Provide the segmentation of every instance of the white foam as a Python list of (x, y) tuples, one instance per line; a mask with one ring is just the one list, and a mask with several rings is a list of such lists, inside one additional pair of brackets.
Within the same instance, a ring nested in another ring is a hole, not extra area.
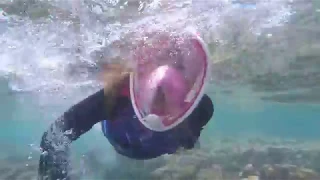
[[(278, 26), (285, 22), (289, 15), (291, 14), (290, 7), (286, 5), (286, 1), (274, 0), (276, 1), (262, 1), (255, 4), (253, 8), (246, 8), (233, 4), (232, 1), (222, 0), (207, 1), (197, 0), (154, 0), (146, 4), (143, 13), (129, 14), (126, 19), (132, 19), (132, 22), (123, 23), (120, 19), (112, 21), (98, 22), (96, 17), (111, 17), (112, 13), (116, 14), (122, 10), (126, 10), (125, 2), (117, 6), (115, 1), (86, 1), (86, 3), (92, 5), (93, 9), (100, 7), (100, 11), (91, 11), (88, 7), (82, 6), (80, 17), (82, 25), (78, 34), (68, 17), (63, 20), (48, 20), (44, 23), (40, 23), (26, 19), (18, 22), (18, 18), (12, 18), (13, 16), (8, 16), (8, 18), (3, 18), (7, 23), (7, 30), (4, 34), (0, 34), (0, 76), (4, 76), (8, 79), (10, 86), (13, 91), (48, 91), (46, 92), (54, 91), (57, 99), (84, 87), (90, 87), (97, 88), (97, 82), (90, 77), (90, 72), (77, 72), (71, 75), (67, 67), (75, 67), (73, 69), (79, 69), (78, 65), (90, 66), (96, 64), (95, 60), (90, 57), (90, 53), (101, 50), (105, 46), (109, 45), (125, 36), (132, 36), (136, 33), (157, 28), (173, 27), (183, 29), (191, 27), (195, 28), (204, 37), (204, 41), (209, 44), (222, 39), (221, 32), (226, 17), (234, 18), (236, 22), (238, 17), (247, 19), (253, 22), (248, 31), (258, 34), (266, 28), (270, 28), (274, 26)], [(46, 2), (64, 10), (70, 10), (70, 1), (58, 0), (53, 0)], [(109, 46), (110, 56), (116, 56), (124, 52), (114, 50)], [(82, 53), (77, 57), (74, 49), (80, 44), (82, 47)], [(50, 97), (44, 98), (43, 101), (52, 102), (51, 93)], [(125, 43), (125, 47), (130, 45), (130, 40)], [(241, 20), (239, 19), (237, 24), (241, 25)], [(59, 91), (55, 91), (59, 87)]]

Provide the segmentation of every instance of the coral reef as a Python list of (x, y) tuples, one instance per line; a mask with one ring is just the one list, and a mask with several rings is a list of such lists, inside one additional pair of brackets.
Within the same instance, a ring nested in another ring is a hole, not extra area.
[(245, 145), (241, 147), (244, 142), (228, 142), (225, 146), (221, 145), (225, 140), (221, 140), (220, 146), (212, 146), (215, 148), (205, 148), (177, 153), (167, 158), (167, 162), (164, 166), (157, 169), (151, 173), (154, 178), (161, 179), (184, 179), (215, 180), (300, 180), (315, 180), (320, 178), (317, 162), (319, 162), (319, 158), (320, 152), (316, 149), (308, 149), (310, 145), (302, 142), (288, 141), (274, 141), (269, 143), (262, 139), (250, 139)]
[[(76, 179), (106, 179), (139, 180), (144, 179), (167, 180), (243, 180), (316, 180), (320, 179), (320, 145), (316, 142), (309, 142), (293, 140), (274, 140), (258, 138), (253, 138), (245, 140), (240, 140), (229, 138), (220, 138), (222, 139), (212, 141), (215, 143), (202, 146), (200, 149), (188, 150), (189, 151), (181, 150), (173, 155), (165, 155), (160, 158), (146, 161), (135, 161), (120, 156), (116, 164), (107, 164), (100, 161), (101, 156), (94, 151), (88, 152), (82, 166), (76, 163), (72, 176)], [(5, 159), (0, 160), (0, 180), (32, 180), (36, 179), (38, 161), (35, 159), (29, 159), (25, 157), (12, 156)]]

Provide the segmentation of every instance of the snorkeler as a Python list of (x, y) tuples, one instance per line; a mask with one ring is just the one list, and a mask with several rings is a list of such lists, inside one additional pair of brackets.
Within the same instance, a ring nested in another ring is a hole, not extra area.
[(74, 105), (52, 124), (48, 130), (43, 134), (40, 146), (42, 153), (40, 157), (38, 179), (42, 180), (49, 179), (69, 179), (68, 172), (69, 165), (68, 158), (68, 148), (71, 143), (87, 132), (97, 123), (101, 122), (103, 133), (117, 153), (132, 159), (141, 160), (156, 158), (165, 154), (173, 154), (181, 148), (192, 149), (198, 141), (203, 128), (213, 116), (214, 106), (208, 95), (204, 94), (204, 85), (208, 76), (207, 62), (208, 58), (207, 52), (201, 40), (197, 37), (193, 36), (189, 39), (179, 35), (174, 37), (168, 33), (160, 33), (161, 35), (150, 38), (145, 42), (138, 44), (136, 49), (132, 51), (132, 58), (136, 63), (136, 68), (128, 67), (122, 64), (109, 64), (104, 67), (104, 88), (86, 98), (80, 102)]

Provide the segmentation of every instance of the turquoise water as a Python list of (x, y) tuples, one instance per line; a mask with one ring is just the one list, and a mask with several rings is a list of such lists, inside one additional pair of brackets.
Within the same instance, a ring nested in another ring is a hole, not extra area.
[[(203, 14), (184, 17), (184, 13), (191, 1), (180, 0), (158, 9), (147, 5), (139, 10), (146, 12), (140, 17), (131, 9), (135, 4), (125, 7), (102, 4), (106, 12), (102, 13), (84, 11), (81, 15), (81, 31), (74, 31), (73, 19), (67, 16), (52, 18), (60, 12), (69, 8), (64, 1), (49, 2), (52, 13), (50, 19), (46, 13), (47, 6), (26, 5), (4, 5), (0, 3), (1, 8), (7, 7), (8, 13), (24, 17), (30, 16), (31, 20), (27, 18), (19, 22), (16, 18), (12, 21), (0, 16), (1, 43), (0, 48), (0, 106), (1, 110), (0, 123), (1, 127), (0, 138), (0, 172), (7, 167), (16, 170), (17, 177), (12, 179), (24, 179), (17, 175), (21, 172), (35, 174), (39, 153), (39, 145), (42, 134), (55, 119), (69, 107), (98, 89), (99, 84), (91, 79), (93, 75), (85, 71), (92, 64), (97, 64), (91, 53), (99, 50), (101, 44), (105, 43), (108, 57), (116, 57), (118, 50), (107, 43), (116, 41), (118, 37), (124, 37), (121, 42), (128, 43), (125, 39), (133, 32), (146, 25), (153, 27), (152, 22), (162, 27), (166, 23), (178, 28), (191, 24), (197, 27), (210, 47), (213, 58), (212, 78), (208, 93), (215, 105), (214, 116), (201, 135), (201, 144), (210, 149), (216, 148), (217, 142), (226, 137), (240, 143), (244, 139), (257, 138), (272, 142), (276, 139), (318, 143), (320, 134), (319, 128), (320, 122), (319, 76), (320, 74), (318, 37), (320, 28), (319, 11), (312, 1), (302, 4), (297, 1), (284, 1), (241, 5), (242, 0), (234, 3), (222, 0), (204, 4), (199, 1), (193, 1), (193, 11)], [(75, 163), (80, 162), (80, 172), (84, 169), (81, 164), (85, 156), (92, 157), (83, 164), (94, 169), (100, 166), (115, 167), (119, 171), (117, 155), (103, 136), (99, 124), (71, 145)], [(75, 50), (77, 43), (74, 37), (80, 37), (84, 51), (80, 58), (76, 58)], [(170, 21), (161, 9), (168, 9), (176, 13), (168, 17), (175, 19)], [(121, 168), (121, 174), (128, 178), (130, 168)], [(302, 94), (286, 97), (293, 92), (298, 92)], [(243, 91), (242, 87), (251, 88), (251, 91)], [(21, 15), (19, 8), (26, 8)], [(34, 1), (36, 5), (42, 4), (42, 2)], [(98, 2), (88, 0), (89, 4)], [(280, 92), (286, 95), (276, 96)], [(22, 167), (31, 167), (24, 171)], [(69, 72), (68, 67), (75, 71)], [(96, 169), (93, 174), (99, 174)], [(138, 177), (139, 172), (133, 175)]]
[[(253, 111), (249, 108), (240, 108), (235, 105), (231, 105), (219, 100), (215, 100), (215, 96), (211, 95), (212, 98), (215, 103), (215, 113), (213, 118), (209, 124), (204, 128), (200, 141), (207, 146), (209, 142), (218, 137), (227, 137), (236, 139), (240, 139), (249, 137), (254, 138), (256, 137), (264, 139), (272, 138), (289, 139), (307, 141), (314, 140), (318, 141), (320, 133), (318, 129), (319, 123), (317, 118), (320, 114), (320, 107), (315, 105), (288, 105), (272, 103), (262, 103), (263, 108)], [(49, 123), (53, 121), (55, 117), (49, 114), (62, 112), (64, 108), (68, 107), (71, 103), (64, 104), (59, 111), (48, 108), (42, 108), (27, 94), (12, 94), (8, 95), (6, 92), (2, 92), (2, 107), (5, 111), (1, 118), (1, 122), (2, 130), (0, 138), (1, 145), (1, 152), (0, 156), (3, 158), (14, 157), (20, 159), (19, 162), (23, 165), (36, 161), (39, 157), (38, 147), (42, 133), (47, 129)], [(114, 151), (101, 133), (99, 127), (93, 129), (71, 145), (74, 158), (73, 163), (80, 161), (83, 155), (93, 152), (100, 162), (108, 167), (112, 167), (116, 162)], [(125, 175), (125, 177), (130, 177), (130, 175)]]
[[(250, 107), (240, 108), (236, 105), (231, 105), (226, 103), (222, 100), (216, 100), (214, 95), (211, 95), (215, 105), (215, 110), (214, 117), (206, 127), (202, 136), (203, 139), (208, 139), (214, 136), (224, 136), (237, 137), (241, 136), (245, 137), (249, 136), (266, 137), (280, 137), (286, 139), (303, 139), (308, 140), (313, 139), (317, 140), (320, 135), (318, 117), (320, 117), (320, 106), (316, 105), (306, 105), (302, 104), (296, 105), (291, 105), (272, 103), (260, 103), (262, 107), (255, 111), (251, 111)], [(56, 116), (52, 116), (53, 113), (57, 114), (73, 104), (67, 103), (62, 106), (59, 111), (40, 107), (37, 102), (33, 102), (31, 95), (27, 94), (9, 94), (5, 91), (1, 93), (3, 115), (2, 113), (1, 122), (3, 127), (0, 138), (2, 145), (2, 156), (10, 155), (23, 154), (27, 155), (31, 151), (35, 151), (28, 145), (32, 144), (38, 146), (41, 135)], [(82, 146), (77, 150), (84, 152), (89, 150), (91, 145), (97, 145), (96, 142), (104, 142), (107, 151), (111, 151), (108, 142), (104, 138), (97, 124), (97, 128), (93, 128), (89, 133), (85, 135), (77, 142), (77, 146)], [(95, 141), (91, 141), (93, 137)]]
[[(301, 105), (287, 105), (272, 103), (265, 103), (262, 111), (258, 112), (254, 112), (246, 111), (248, 112), (237, 111), (237, 109), (223, 104), (223, 102), (221, 102), (216, 105), (217, 107), (215, 117), (215, 121), (214, 131), (218, 132), (225, 133), (225, 135), (235, 135), (247, 132), (250, 133), (261, 133), (261, 135), (270, 136), (276, 136), (286, 138), (312, 138), (318, 139), (320, 133), (318, 130), (319, 121), (314, 118), (320, 116), (319, 106), (314, 106), (299, 104)], [(234, 109), (232, 110), (226, 110), (228, 109)]]

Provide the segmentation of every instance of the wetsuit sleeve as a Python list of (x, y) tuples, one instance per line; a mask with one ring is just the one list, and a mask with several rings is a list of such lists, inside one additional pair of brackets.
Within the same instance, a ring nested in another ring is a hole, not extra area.
[(68, 176), (69, 161), (68, 160), (68, 148), (70, 143), (78, 138), (83, 134), (91, 129), (93, 125), (103, 120), (107, 119), (111, 115), (106, 113), (105, 97), (102, 89), (77, 104), (73, 106), (68, 110), (50, 126), (48, 130), (43, 134), (40, 146), (42, 151), (40, 158), (39, 167), (39, 180), (43, 180), (70, 179)]
[(209, 121), (212, 117), (214, 112), (214, 107), (213, 103), (211, 99), (208, 95), (204, 95), (204, 96), (200, 102), (193, 115), (196, 120), (196, 122), (194, 121), (190, 121), (197, 124), (199, 129), (202, 130), (203, 128)]
[(185, 127), (186, 128), (185, 130), (188, 135), (187, 135), (183, 138), (182, 139), (182, 144), (184, 148), (188, 149), (192, 149), (198, 141), (198, 139), (200, 136), (201, 132), (204, 127), (211, 119), (213, 115), (214, 111), (214, 106), (212, 101), (208, 95), (204, 95), (199, 104), (188, 118), (188, 122)]

